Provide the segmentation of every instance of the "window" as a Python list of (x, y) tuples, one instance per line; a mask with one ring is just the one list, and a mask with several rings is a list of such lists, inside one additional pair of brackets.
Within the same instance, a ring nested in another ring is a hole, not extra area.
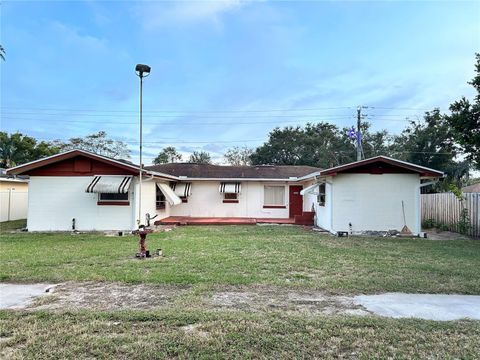
[(317, 197), (317, 199), (320, 207), (321, 206), (325, 206), (326, 198), (326, 185), (327, 184), (323, 183), (319, 185), (319, 193)]
[(156, 186), (156, 209), (160, 210), (161, 209), (165, 209), (166, 205), (166, 200), (165, 196), (158, 186)]
[(99, 200), (102, 201), (128, 201), (128, 193), (100, 193), (99, 196)]
[(224, 193), (224, 198), (223, 202), (226, 203), (238, 203), (238, 194), (236, 193)]
[(264, 186), (264, 207), (274, 207), (285, 208), (285, 186)]
[(97, 205), (129, 205), (129, 194), (127, 193), (99, 193), (99, 195)]

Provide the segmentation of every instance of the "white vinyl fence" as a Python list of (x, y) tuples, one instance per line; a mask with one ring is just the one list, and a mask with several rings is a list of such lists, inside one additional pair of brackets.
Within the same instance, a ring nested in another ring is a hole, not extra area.
[(464, 201), (459, 201), (457, 197), (452, 193), (438, 193), (436, 194), (421, 194), (422, 223), (426, 221), (433, 220), (437, 224), (441, 224), (447, 227), (451, 231), (459, 232), (458, 222), (460, 221), (460, 216), (463, 208), (466, 208), (470, 221), (470, 227), (467, 234), (474, 237), (480, 238), (480, 193), (463, 193)]
[(6, 221), (23, 219), (27, 219), (28, 199), (28, 191), (14, 191), (16, 190), (11, 190), (1, 191), (0, 194), (0, 222)]

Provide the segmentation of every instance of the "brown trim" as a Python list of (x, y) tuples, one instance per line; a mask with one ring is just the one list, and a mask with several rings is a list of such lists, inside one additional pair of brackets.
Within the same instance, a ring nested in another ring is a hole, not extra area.
[(188, 198), (186, 197), (180, 197), (180, 198), (183, 204), (184, 203), (188, 203)]
[(320, 175), (323, 176), (329, 175), (334, 176), (341, 172), (374, 163), (380, 162), (391, 165), (418, 173), (422, 176), (427, 176), (436, 177), (443, 176), (443, 172), (432, 170), (427, 169), (418, 166), (414, 164), (406, 164), (402, 162), (398, 161), (394, 159), (390, 159), (380, 156), (372, 158), (363, 160), (340, 166), (330, 169), (320, 171)]
[(130, 202), (128, 201), (97, 201), (97, 205), (107, 205), (112, 206), (110, 205), (119, 206), (129, 206), (130, 204)]
[(286, 208), (286, 205), (263, 205), (263, 208), (269, 208), (274, 209), (279, 208), (277, 209), (282, 209)]
[(224, 198), (223, 203), (239, 203), (239, 200), (227, 200), (229, 199), (225, 200)]
[(70, 152), (59, 154), (46, 159), (35, 162), (30, 164), (26, 164), (17, 168), (13, 170), (7, 170), (7, 174), (24, 174), (29, 171), (35, 169), (69, 159), (79, 156), (83, 156), (87, 158), (93, 159), (113, 166), (129, 172), (128, 174), (137, 174), (138, 172), (132, 166), (124, 165), (116, 161), (111, 161), (103, 158), (94, 154), (77, 150), (75, 150)]

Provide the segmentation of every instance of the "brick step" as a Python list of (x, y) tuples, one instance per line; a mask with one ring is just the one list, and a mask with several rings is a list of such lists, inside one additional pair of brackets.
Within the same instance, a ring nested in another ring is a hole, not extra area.
[(302, 215), (295, 215), (294, 218), (295, 224), (302, 225), (313, 225), (314, 223), (314, 212), (303, 212)]

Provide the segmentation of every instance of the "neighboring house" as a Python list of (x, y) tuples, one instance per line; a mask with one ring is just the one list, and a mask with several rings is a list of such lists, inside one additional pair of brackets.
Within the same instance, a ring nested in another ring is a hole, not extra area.
[(28, 192), (28, 178), (24, 177), (15, 177), (7, 175), (5, 169), (1, 169), (0, 176), (0, 221), (6, 221), (22, 219), (27, 219)]
[(316, 211), (316, 224), (332, 232), (348, 230), (351, 222), (353, 231), (401, 229), (403, 225), (401, 201), (404, 201), (407, 224), (415, 233), (421, 231), (417, 220), (420, 215), (419, 191), (422, 179), (434, 179), (444, 176), (441, 172), (383, 157), (378, 157), (336, 168), (324, 170), (306, 166), (227, 166), (183, 163), (149, 166), (144, 168), (141, 195), (141, 210), (139, 210), (139, 190), (138, 167), (132, 164), (79, 150), (73, 150), (9, 169), (9, 173), (30, 175), (30, 191), (28, 217), (28, 230), (33, 231), (60, 230), (132, 230), (138, 228), (138, 220), (145, 224), (147, 214), (151, 217), (156, 216), (155, 223), (161, 223), (173, 219), (217, 218), (248, 219), (285, 223), (311, 224)]
[(461, 191), (464, 193), (480, 193), (480, 181), (479, 183), (473, 184), (462, 188)]

